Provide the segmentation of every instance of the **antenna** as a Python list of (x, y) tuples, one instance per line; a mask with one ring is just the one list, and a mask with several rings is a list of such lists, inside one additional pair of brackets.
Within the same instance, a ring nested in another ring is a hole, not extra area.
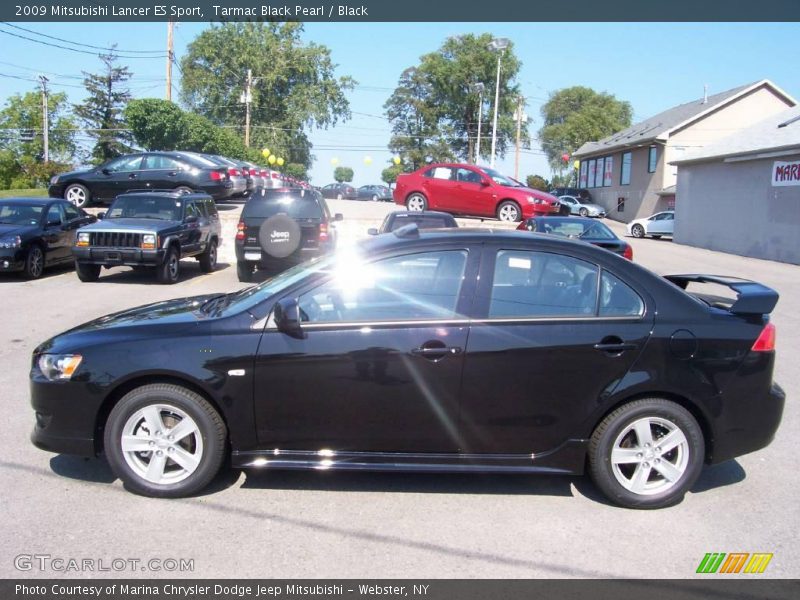
[(708, 84), (704, 84), (704, 94), (702, 104), (707, 104), (708, 100)]

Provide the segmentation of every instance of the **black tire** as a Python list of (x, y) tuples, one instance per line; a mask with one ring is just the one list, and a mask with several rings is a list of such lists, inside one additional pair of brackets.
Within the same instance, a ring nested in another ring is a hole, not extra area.
[(582, 217), (588, 217), (588, 210), (585, 208), (580, 208), (579, 211), (579, 215)]
[(195, 193), (193, 189), (187, 186), (179, 186), (172, 190), (176, 193), (183, 194), (188, 194)]
[(406, 202), (406, 206), (408, 211), (424, 211), (428, 209), (428, 201), (424, 194), (418, 192), (414, 192), (407, 197)]
[(201, 271), (205, 273), (211, 273), (216, 269), (217, 261), (217, 242), (214, 238), (209, 244), (205, 252), (198, 257)]
[(99, 278), (102, 266), (93, 264), (83, 264), (76, 261), (75, 266), (76, 274), (81, 282), (96, 282)]
[(156, 275), (158, 283), (167, 284), (173, 284), (177, 282), (180, 274), (180, 256), (177, 248), (173, 245), (168, 249), (163, 262), (156, 267)]
[(644, 227), (640, 224), (634, 224), (631, 230), (631, 234), (636, 238), (644, 238), (645, 236), (645, 232)]
[(377, 194), (373, 194), (371, 199), (372, 199), (373, 202), (377, 202), (379, 199), (378, 195)]
[(31, 280), (41, 278), (44, 271), (45, 261), (45, 256), (41, 246), (37, 244), (32, 244), (27, 251), (22, 273), (23, 278)]
[(253, 277), (255, 266), (252, 262), (240, 261), (237, 264), (237, 277), (240, 282), (251, 282)]
[(522, 212), (519, 206), (516, 202), (507, 200), (502, 202), (497, 206), (496, 215), (499, 220), (505, 222), (517, 222), (521, 220), (522, 216)]
[[(169, 384), (150, 384), (135, 389), (127, 393), (114, 407), (105, 425), (104, 444), (105, 454), (113, 471), (131, 492), (151, 497), (170, 498), (184, 497), (196, 493), (207, 486), (220, 470), (226, 453), (227, 428), (220, 415), (211, 404), (198, 394), (180, 386)], [(146, 450), (125, 453), (122, 448), (122, 437), (132, 435), (126, 428), (141, 410), (157, 405), (161, 407), (158, 412), (160, 423), (165, 428), (155, 437), (148, 429), (149, 423), (143, 416), (139, 426), (139, 434), (146, 439), (157, 439), (153, 446), (154, 450)], [(154, 458), (157, 451), (166, 454), (164, 473), (173, 475), (173, 482), (167, 476), (162, 483), (150, 481), (137, 471), (139, 464), (147, 467)], [(181, 440), (168, 441), (168, 433), (182, 421), (174, 409), (184, 413), (197, 425), (197, 433), (190, 434)], [(184, 449), (197, 459), (197, 467), (181, 480), (177, 480), (181, 470), (188, 471), (170, 457), (175, 455), (174, 450)]]
[[(699, 476), (704, 462), (705, 448), (702, 430), (690, 412), (674, 402), (659, 398), (647, 398), (625, 404), (608, 415), (595, 429), (589, 442), (589, 464), (591, 476), (595, 484), (608, 499), (621, 506), (642, 509), (654, 509), (672, 505), (680, 502)], [(683, 435), (683, 443), (668, 450), (657, 444), (677, 431)], [(631, 429), (636, 422), (652, 440), (643, 442), (639, 438), (638, 430)], [(615, 448), (621, 453), (627, 453), (627, 458), (618, 460), (615, 467), (611, 454)], [(631, 491), (626, 484), (641, 488), (640, 492)], [(674, 482), (661, 472), (666, 471), (675, 477)]]
[(78, 208), (84, 208), (88, 206), (92, 203), (92, 194), (86, 186), (76, 183), (68, 184), (64, 191), (64, 199), (70, 202)]

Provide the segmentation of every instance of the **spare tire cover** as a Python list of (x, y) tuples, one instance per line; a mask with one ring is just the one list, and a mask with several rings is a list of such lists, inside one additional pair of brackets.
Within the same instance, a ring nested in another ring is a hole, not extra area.
[(273, 216), (264, 221), (259, 230), (259, 242), (262, 249), (266, 254), (276, 258), (283, 258), (287, 257), (297, 250), (301, 242), (301, 230), (299, 225), (291, 218), (286, 214), (282, 213)]

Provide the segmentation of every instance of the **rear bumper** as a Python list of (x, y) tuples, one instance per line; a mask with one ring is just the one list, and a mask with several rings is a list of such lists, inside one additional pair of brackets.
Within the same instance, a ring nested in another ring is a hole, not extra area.
[(77, 262), (84, 264), (92, 264), (108, 266), (156, 266), (162, 264), (166, 252), (164, 248), (153, 250), (144, 250), (133, 248), (115, 248), (81, 247), (72, 247), (73, 255)]
[(236, 244), (235, 249), (237, 262), (246, 262), (259, 265), (266, 267), (276, 265), (293, 265), (301, 263), (326, 253), (327, 248), (323, 247), (309, 248), (301, 248), (285, 258), (276, 258), (264, 253), (260, 247), (246, 247), (242, 244)]

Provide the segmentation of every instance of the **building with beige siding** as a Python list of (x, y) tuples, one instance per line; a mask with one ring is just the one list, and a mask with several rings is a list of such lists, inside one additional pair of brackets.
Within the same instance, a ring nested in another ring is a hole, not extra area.
[(594, 202), (605, 207), (609, 218), (624, 222), (647, 216), (655, 212), (675, 207), (675, 193), (678, 167), (673, 163), (685, 156), (697, 152), (706, 146), (797, 105), (794, 99), (769, 80), (763, 80), (676, 106), (601, 140), (584, 144), (573, 156), (580, 160), (579, 187), (590, 190)]

